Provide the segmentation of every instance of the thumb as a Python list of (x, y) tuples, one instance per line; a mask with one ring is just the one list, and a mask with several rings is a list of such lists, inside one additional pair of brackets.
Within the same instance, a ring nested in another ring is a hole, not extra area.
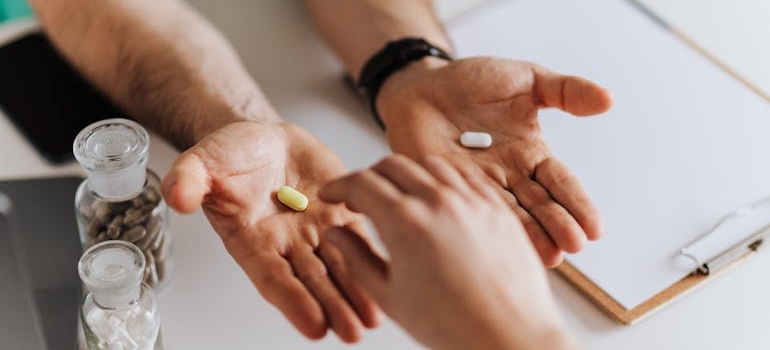
[(611, 108), (613, 101), (612, 94), (606, 89), (582, 77), (562, 75), (537, 66), (533, 71), (535, 75), (535, 94), (543, 104), (549, 107), (555, 107), (577, 116), (586, 116), (604, 112)]
[(190, 213), (198, 209), (201, 205), (206, 194), (210, 193), (210, 179), (207, 171), (199, 157), (193, 153), (188, 151), (179, 156), (168, 173), (163, 180), (161, 188), (163, 196), (170, 207), (182, 213)]
[(341, 227), (333, 227), (326, 232), (324, 239), (338, 248), (343, 256), (351, 276), (356, 281), (369, 293), (386, 312), (388, 311), (387, 301), (388, 289), (388, 264), (375, 253), (367, 242), (357, 234), (349, 229)]

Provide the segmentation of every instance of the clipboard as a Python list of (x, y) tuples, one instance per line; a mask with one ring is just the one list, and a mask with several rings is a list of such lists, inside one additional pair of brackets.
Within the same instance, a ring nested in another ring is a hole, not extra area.
[[(770, 164), (749, 164), (741, 167), (741, 161), (760, 158), (763, 150), (770, 150), (770, 139), (753, 129), (770, 130), (770, 96), (751, 84), (633, 0), (500, 0), (464, 19), (449, 24), (448, 30), (461, 56), (486, 55), (527, 60), (564, 73), (580, 75), (604, 84), (616, 93), (615, 115), (580, 119), (544, 109), (539, 116), (546, 140), (556, 155), (577, 174), (605, 217), (607, 230), (602, 240), (591, 242), (583, 252), (570, 256), (554, 270), (618, 323), (633, 324), (719, 276), (755, 253), (770, 236), (770, 198), (760, 199), (770, 194), (770, 174)], [(733, 168), (741, 175), (735, 189), (722, 186), (731, 175), (724, 168)], [(667, 177), (644, 167), (672, 168), (670, 184)], [(641, 191), (617, 179), (641, 183)], [(741, 223), (749, 212), (759, 215), (748, 223)], [(647, 213), (655, 223), (638, 223)], [(656, 186), (662, 186), (664, 197), (655, 194)], [(649, 133), (649, 138), (635, 134), (635, 130)], [(735, 115), (730, 113), (732, 103), (736, 103)], [(737, 161), (723, 161), (732, 154)], [(666, 129), (657, 131), (655, 121)], [(707, 106), (689, 107), (700, 102)], [(707, 247), (697, 252), (696, 245)], [(633, 231), (643, 225), (647, 230)], [(722, 116), (730, 122), (721, 124)], [(651, 263), (644, 262), (648, 253)]]
[(651, 297), (634, 308), (628, 309), (616, 301), (608, 294), (576, 268), (566, 261), (554, 269), (558, 273), (592, 302), (615, 320), (625, 325), (629, 325), (637, 322), (653, 312), (673, 302), (684, 295), (734, 267), (758, 251), (770, 237), (770, 224), (765, 226), (744, 240), (724, 250), (707, 260), (703, 260), (696, 254), (690, 253), (689, 248), (711, 235), (727, 220), (747, 214), (756, 205), (768, 204), (769, 198), (750, 206), (736, 209), (736, 211), (726, 216), (716, 224), (713, 228), (680, 249), (680, 253), (693, 260), (695, 269), (692, 273)]

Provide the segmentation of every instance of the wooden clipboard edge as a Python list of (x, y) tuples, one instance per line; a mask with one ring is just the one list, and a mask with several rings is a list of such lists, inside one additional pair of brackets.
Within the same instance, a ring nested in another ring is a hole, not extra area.
[[(710, 275), (695, 273), (689, 275), (630, 310), (625, 308), (586, 276), (566, 260), (554, 270), (592, 302), (616, 321), (624, 325), (631, 325), (641, 320), (658, 309), (673, 302), (686, 293), (704, 285), (706, 281), (710, 280), (731, 269), (756, 252), (750, 249), (743, 255), (718, 272)], [(723, 62), (710, 52), (679, 30), (667, 24), (658, 17), (649, 9), (637, 1), (632, 0), (631, 3), (649, 15), (657, 22), (661, 23), (674, 35), (691, 48), (705, 57), (723, 71), (734, 78), (749, 89), (770, 103), (770, 93), (764, 91)]]
[(641, 320), (655, 311), (685, 295), (686, 293), (704, 285), (708, 281), (733, 268), (757, 251), (749, 250), (747, 252), (721, 270), (713, 274), (706, 275), (695, 272), (685, 277), (632, 309), (627, 309), (620, 304), (591, 280), (566, 260), (554, 270), (592, 302), (612, 318), (623, 325), (631, 325)]
[(657, 23), (670, 32), (684, 43), (716, 65), (723, 71), (737, 80), (745, 86), (764, 99), (770, 102), (770, 92), (764, 91), (736, 71), (720, 60), (713, 54), (700, 45), (695, 41), (657, 15), (656, 12), (638, 0), (627, 0), (631, 5), (640, 11), (653, 21)]
[(770, 93), (764, 91), (736, 71), (720, 60), (715, 56), (682, 32), (673, 27), (669, 27), (670, 31), (687, 45), (716, 65), (722, 70), (734, 78), (755, 93), (770, 103)]

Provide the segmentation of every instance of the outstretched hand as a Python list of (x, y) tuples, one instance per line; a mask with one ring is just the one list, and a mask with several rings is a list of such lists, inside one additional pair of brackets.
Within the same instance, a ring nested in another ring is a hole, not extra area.
[[(521, 220), (543, 263), (548, 267), (561, 263), (563, 251), (572, 253), (581, 250), (587, 239), (594, 240), (600, 237), (602, 230), (600, 215), (575, 175), (555, 157), (542, 137), (538, 114), (540, 108), (555, 107), (580, 117), (605, 112), (612, 105), (612, 97), (607, 90), (583, 78), (558, 74), (531, 63), (495, 58), (480, 57), (446, 63), (432, 58), (413, 64), (391, 76), (383, 86), (378, 97), (377, 108), (385, 123), (388, 141), (394, 151), (415, 159), (428, 155), (440, 155), (468, 179), (481, 179), (495, 188)], [(466, 131), (488, 132), (493, 138), (493, 145), (487, 149), (466, 149), (459, 144), (459, 135)]]
[[(317, 200), (316, 193), (325, 182), (346, 173), (344, 166), (331, 150), (303, 129), (289, 124), (262, 124), (254, 122), (237, 122), (220, 128), (180, 155), (163, 181), (163, 193), (169, 205), (176, 210), (185, 213), (191, 212), (202, 206), (205, 214), (229, 252), (264, 297), (281, 311), (300, 332), (312, 339), (323, 338), (328, 328), (333, 329), (343, 341), (354, 342), (360, 338), (363, 327), (375, 327), (378, 322), (378, 310), (375, 303), (349, 278), (342, 257), (336, 248), (321, 241), (322, 233), (331, 226), (352, 226), (359, 236), (365, 232), (359, 215), (351, 213), (342, 205), (330, 205)], [(277, 201), (276, 190), (284, 185), (292, 186), (309, 197), (309, 206), (305, 212), (294, 212)]]
[(371, 167), (331, 182), (320, 191), (321, 198), (332, 203), (344, 203), (351, 209), (366, 214), (372, 221), (389, 255), (387, 260), (372, 251), (369, 244), (352, 231), (341, 228), (332, 229), (325, 238), (341, 249), (352, 275), (380, 304), (385, 312), (414, 337), (428, 347), (436, 349), (573, 349), (574, 343), (562, 324), (549, 290), (544, 271), (520, 223), (492, 187), (479, 180), (467, 180), (443, 158), (435, 156), (421, 160), (420, 165), (403, 156), (392, 156)]

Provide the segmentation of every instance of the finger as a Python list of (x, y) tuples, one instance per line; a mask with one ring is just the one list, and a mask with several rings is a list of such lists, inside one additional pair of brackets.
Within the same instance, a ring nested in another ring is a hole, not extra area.
[(518, 203), (514, 195), (505, 189), (498, 186), (497, 189), (498, 195), (508, 206), (511, 210), (519, 219), (544, 266), (550, 268), (558, 266), (563, 261), (563, 254), (561, 250), (553, 240), (546, 232), (537, 220)]
[(391, 182), (403, 192), (409, 194), (419, 197), (426, 197), (431, 198), (435, 196), (438, 189), (437, 186), (438, 182), (424, 169), (414, 161), (402, 155), (394, 155), (385, 158), (371, 168), (372, 170)]
[[(459, 180), (455, 178), (441, 180), (444, 181), (458, 181), (463, 182), (461, 186), (469, 189), (486, 198), (497, 198), (496, 188), (503, 188), (505, 180), (505, 171), (498, 171), (497, 167), (484, 164), (479, 164), (475, 162), (470, 162), (464, 157), (450, 157), (442, 159), (448, 166), (455, 171), (450, 171), (439, 168), (442, 167), (438, 162), (431, 164), (426, 163), (426, 169), (436, 169), (437, 177), (445, 178), (447, 174), (454, 173), (458, 174)], [(440, 176), (439, 173), (446, 173)]]
[(318, 194), (319, 198), (328, 203), (339, 203), (344, 202), (350, 210), (364, 213), (376, 220), (379, 218), (385, 219), (389, 213), (387, 209), (398, 205), (403, 197), (401, 192), (392, 183), (373, 171), (369, 170), (362, 170), (332, 181), (322, 187)]
[(603, 230), (603, 225), (599, 212), (580, 183), (577, 177), (561, 162), (552, 157), (537, 165), (534, 172), (534, 177), (536, 181), (543, 185), (553, 198), (567, 210), (576, 220), (590, 240), (595, 240), (600, 238)]
[(363, 327), (355, 312), (334, 284), (323, 261), (315, 254), (312, 247), (308, 245), (300, 247), (289, 256), (289, 260), (294, 270), (295, 275), (299, 278), (320, 304), (324, 311), (329, 327), (335, 331), (341, 340), (348, 342), (354, 342), (360, 339)]
[(355, 311), (360, 319), (367, 328), (375, 328), (382, 322), (382, 314), (375, 301), (352, 277), (346, 265), (344, 257), (338, 248), (326, 241), (322, 241), (318, 249), (318, 254), (324, 262), (330, 272), (334, 282), (340, 291)]
[(492, 170), (483, 171), (479, 168), (474, 166), (469, 166), (465, 163), (454, 162), (453, 166), (460, 174), (466, 183), (485, 198), (490, 199), (490, 188), (494, 192), (493, 197), (500, 199), (508, 206), (519, 219), (528, 235), (544, 266), (549, 267), (554, 267), (559, 265), (563, 259), (563, 255), (562, 251), (556, 243), (537, 220), (526, 210), (521, 205), (514, 195), (500, 184), (500, 180), (496, 180), (486, 172)]
[[(544, 266), (549, 267), (554, 267), (561, 263), (563, 256), (562, 252), (553, 240), (546, 232), (541, 225), (529, 212), (524, 209), (513, 194), (496, 182), (487, 176), (482, 176), (476, 175), (468, 178), (468, 183), (478, 193), (490, 200), (498, 200), (505, 204), (519, 219)], [(492, 195), (494, 199), (490, 198)]]
[(438, 156), (428, 156), (420, 160), (420, 164), (437, 180), (445, 185), (461, 191), (466, 191), (469, 187), (467, 182), (458, 171), (445, 160)]
[(311, 339), (320, 339), (324, 337), (328, 328), (323, 309), (303, 283), (296, 277), (292, 268), (288, 261), (276, 252), (263, 251), (261, 252), (252, 252), (248, 260), (236, 259), (241, 267), (247, 274), (262, 296), (270, 303), (280, 310), (284, 315), (302, 334)]
[(556, 202), (542, 186), (536, 182), (528, 178), (523, 178), (511, 185), (511, 191), (521, 204), (541, 225), (561, 249), (570, 253), (575, 253), (581, 250), (586, 241), (586, 237), (581, 227), (567, 210)]
[(387, 297), (389, 288), (387, 279), (388, 269), (387, 263), (374, 253), (369, 245), (355, 233), (347, 229), (336, 227), (328, 230), (325, 236), (325, 240), (338, 248), (345, 260), (347, 268), (350, 274), (379, 304), (387, 313), (388, 309), (388, 299)]
[(361, 216), (361, 220), (352, 221), (339, 225), (326, 225), (329, 226), (334, 226), (343, 227), (347, 230), (357, 233), (359, 238), (367, 245), (371, 248), (371, 250), (375, 255), (380, 256), (384, 256), (379, 247), (375, 241), (369, 234), (369, 228), (366, 221), (364, 216)]
[(612, 95), (608, 90), (586, 79), (575, 76), (569, 76), (556, 73), (541, 67), (536, 67), (532, 69), (535, 76), (535, 82), (534, 91), (539, 100), (548, 107), (555, 107), (578, 116), (586, 116), (601, 113), (607, 111), (612, 105)]
[(195, 211), (200, 206), (206, 194), (210, 193), (211, 182), (206, 169), (198, 156), (188, 151), (179, 156), (164, 179), (161, 187), (163, 196), (169, 206), (174, 209), (182, 213), (189, 213)]

